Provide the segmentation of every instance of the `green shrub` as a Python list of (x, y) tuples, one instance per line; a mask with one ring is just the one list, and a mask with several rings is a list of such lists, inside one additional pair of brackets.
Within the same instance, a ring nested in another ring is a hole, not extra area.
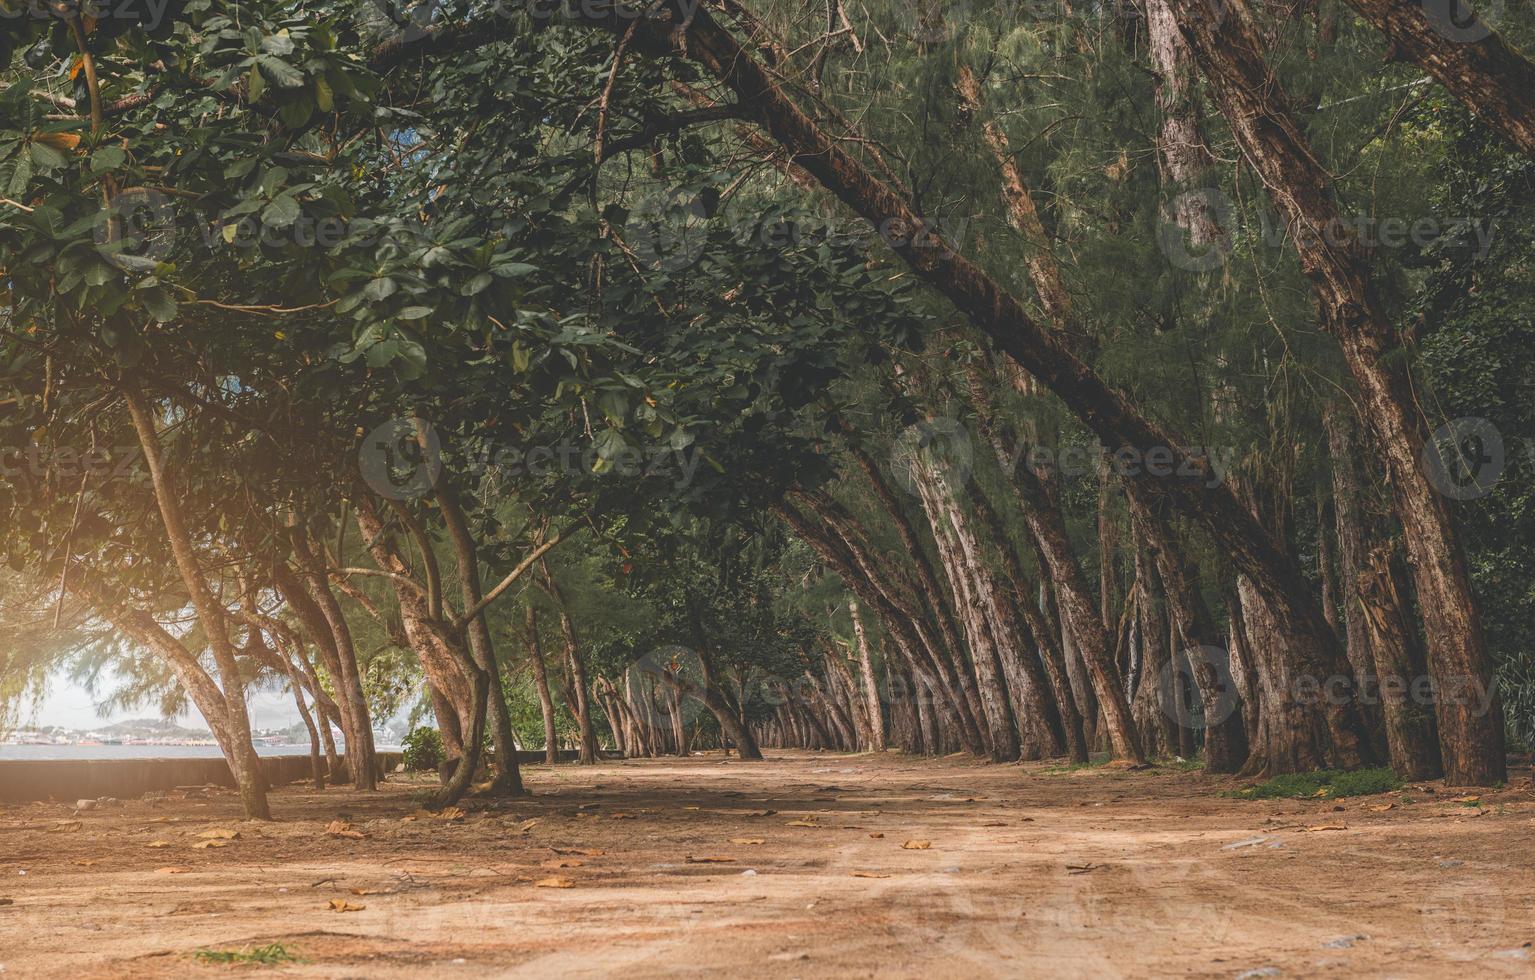
[(1371, 795), (1400, 789), (1404, 782), (1390, 768), (1373, 768), (1350, 771), (1327, 770), (1282, 775), (1260, 784), (1227, 795), (1242, 799), (1325, 798)]
[(204, 963), (219, 964), (247, 964), (274, 965), (286, 962), (296, 962), (297, 958), (290, 953), (280, 944), (274, 943), (270, 945), (236, 951), (224, 951), (204, 950), (195, 954), (196, 959)]
[(436, 770), (444, 758), (444, 746), (440, 733), (435, 728), (425, 727), (416, 727), (402, 740), (403, 760), (406, 770), (417, 772)]

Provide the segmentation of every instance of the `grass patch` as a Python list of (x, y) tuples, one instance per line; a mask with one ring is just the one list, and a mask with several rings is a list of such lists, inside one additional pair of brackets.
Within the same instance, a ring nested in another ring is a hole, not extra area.
[(1109, 762), (1111, 757), (1110, 753), (1100, 753), (1095, 755), (1090, 755), (1089, 761), (1084, 763), (1068, 763), (1052, 765), (1041, 770), (1041, 774), (1065, 774), (1104, 766)]
[(1261, 784), (1227, 794), (1233, 797), (1244, 799), (1330, 798), (1371, 795), (1393, 791), (1402, 787), (1403, 781), (1390, 769), (1385, 767), (1350, 771), (1326, 770), (1282, 775)]
[(199, 962), (211, 964), (254, 964), (266, 966), (275, 965), (287, 962), (297, 962), (297, 957), (293, 956), (282, 944), (274, 943), (268, 945), (236, 951), (207, 950), (196, 952), (195, 957)]

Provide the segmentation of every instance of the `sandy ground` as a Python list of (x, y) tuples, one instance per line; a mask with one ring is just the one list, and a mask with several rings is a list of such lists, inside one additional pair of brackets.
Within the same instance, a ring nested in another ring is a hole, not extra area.
[[(227, 792), (177, 794), (79, 813), (54, 803), (0, 807), (0, 972), (6, 977), (185, 977), (239, 975), (327, 977), (605, 976), (609, 975), (1182, 977), (1535, 975), (1535, 788), (1522, 767), (1506, 789), (1473, 800), (1435, 783), (1365, 799), (1258, 802), (1222, 798), (1234, 781), (1168, 769), (1134, 772), (882, 756), (773, 753), (765, 764), (704, 757), (527, 769), (534, 798), (501, 804), (471, 798), (453, 820), (419, 811), (426, 782), (395, 777), (377, 794), (285, 788), (274, 795), (275, 824), (245, 823)], [(296, 959), (272, 966), (206, 964), (198, 951), (243, 951), (277, 942)]]

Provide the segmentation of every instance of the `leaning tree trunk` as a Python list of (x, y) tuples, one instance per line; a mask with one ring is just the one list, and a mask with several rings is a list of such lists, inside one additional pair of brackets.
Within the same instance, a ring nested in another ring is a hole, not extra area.
[(866, 630), (857, 600), (852, 598), (849, 602), (849, 612), (852, 619), (858, 653), (862, 689), (868, 721), (871, 751), (884, 752), (887, 746), (885, 722), (880, 694), (874, 671)]
[[(300, 560), (300, 570), (304, 577), (303, 581), (282, 562), (273, 563), (272, 577), (288, 608), (292, 610), (336, 688), (335, 706), (338, 724), (344, 740), (351, 744), (356, 723), (354, 702), (350, 697), (337, 645), (337, 636), (327, 616), (311, 593), (309, 571)], [(327, 725), (326, 730), (330, 781), (334, 784), (351, 781), (343, 760), (334, 751), (334, 740)], [(310, 667), (311, 693), (321, 689), (317, 672)], [(367, 722), (371, 734), (371, 718)]]
[(326, 776), (321, 747), (320, 735), (303, 695), (303, 685), (298, 672), (286, 654), (282, 654), (286, 664), (290, 688), (297, 710), (309, 736), (311, 769), (314, 789), (322, 791), (326, 788)]
[(1173, 652), (1184, 657), (1201, 699), (1206, 771), (1231, 774), (1241, 770), (1248, 756), (1248, 736), (1240, 691), (1231, 668), (1232, 653), (1198, 587), (1197, 575), (1184, 550), (1179, 547), (1165, 519), (1143, 499), (1131, 496), (1130, 505), (1148, 536), (1148, 546), (1155, 556), (1181, 649)]
[[(471, 655), (477, 668), (486, 675), (486, 706), (498, 771), (488, 791), (495, 796), (520, 796), (524, 793), (513, 730), (503, 690), (501, 666), (495, 650), (486, 612), (482, 610), (465, 625), (465, 633)], [(434, 493), (449, 536), (458, 570), (461, 600), (466, 611), (479, 608), (483, 595), (477, 547), (455, 492), (445, 475), (437, 483)]]
[(1389, 39), (1388, 58), (1412, 62), (1433, 75), (1446, 89), (1527, 155), (1535, 157), (1535, 65), (1470, 10), (1464, 0), (1347, 0), (1356, 11)]
[(896, 588), (897, 578), (888, 566), (877, 562), (855, 522), (826, 496), (805, 494), (800, 498), (821, 523), (824, 533), (790, 505), (780, 506), (777, 511), (802, 539), (812, 546), (859, 596), (876, 609), (895, 640), (942, 692), (941, 709), (953, 713), (965, 748), (976, 755), (985, 755), (986, 748), (970, 697), (973, 692), (962, 685), (953, 661), (954, 649), (941, 646), (916, 607)]
[(135, 385), (124, 378), (123, 393), (143, 453), (165, 532), (179, 573), (210, 646), (220, 678), (229, 742), (228, 760), (248, 819), (271, 820), (266, 783), (252, 739), (243, 681), (229, 629), (227, 610), (215, 598), (199, 565), (191, 535), (182, 514), (180, 502), (165, 465), (160, 439), (149, 404)]
[[(322, 560), (311, 545), (308, 530), (300, 525), (297, 515), (289, 514), (290, 538), (294, 553), (308, 586), (307, 592), (295, 584), (294, 590), (282, 589), (302, 620), (310, 629), (337, 687), (337, 698), (347, 724), (343, 729), (349, 773), (356, 789), (376, 789), (376, 767), (371, 718), (367, 705), (351, 631), (326, 575)], [(315, 610), (320, 613), (319, 621), (310, 626)]]
[(1408, 576), (1398, 553), (1388, 545), (1382, 545), (1367, 559), (1367, 569), (1360, 572), (1358, 587), (1359, 615), (1369, 632), (1385, 720), (1385, 733), (1392, 769), (1405, 779), (1420, 780), (1436, 778), (1442, 771), (1433, 710), (1423, 702), (1430, 691), (1422, 646), (1412, 626), (1408, 596)]
[(579, 764), (595, 764), (598, 754), (588, 696), (586, 672), (577, 635), (560, 590), (549, 569), (546, 561), (541, 561), (545, 589), (556, 607), (560, 622), (570, 677), (571, 708), (576, 717), (579, 734)]
[(1001, 625), (990, 614), (996, 590), (976, 558), (976, 546), (947, 479), (930, 459), (913, 460), (913, 485), (919, 489), (949, 581), (955, 607), (964, 626), (974, 676), (987, 725), (987, 741), (993, 761), (1016, 761), (1019, 750), (1016, 732), (1002, 678), (998, 647), (1009, 639), (997, 633)]
[(536, 609), (530, 604), (526, 607), (525, 628), (529, 656), (542, 715), (544, 730), (546, 763), (551, 766), (557, 765), (558, 753), (554, 706), (543, 653)]
[(1502, 711), (1495, 695), (1483, 706), (1471, 691), (1494, 691), (1481, 624), (1461, 546), (1444, 497), (1433, 486), (1425, 458), (1430, 426), (1418, 402), (1397, 334), (1372, 285), (1364, 247), (1344, 232), (1332, 181), (1291, 112), (1284, 91), (1265, 60), (1248, 10), (1240, 4), (1229, 6), (1216, 19), (1201, 0), (1167, 0), (1248, 161), (1259, 174), (1293, 232), (1302, 270), (1312, 282), (1323, 327), (1336, 336), (1386, 465), (1413, 568), (1436, 691), (1436, 711), (1447, 777), (1452, 783), (1489, 785), (1506, 777)]

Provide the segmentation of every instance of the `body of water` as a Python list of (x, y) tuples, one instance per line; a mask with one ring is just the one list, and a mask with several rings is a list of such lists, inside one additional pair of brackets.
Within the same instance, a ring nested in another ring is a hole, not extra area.
[[(106, 760), (121, 759), (222, 757), (218, 746), (135, 745), (0, 745), (0, 760)], [(267, 756), (308, 755), (309, 747), (301, 745), (256, 745), (258, 755)], [(378, 745), (377, 751), (399, 751), (397, 746)], [(344, 747), (338, 744), (338, 750), (344, 751)]]

